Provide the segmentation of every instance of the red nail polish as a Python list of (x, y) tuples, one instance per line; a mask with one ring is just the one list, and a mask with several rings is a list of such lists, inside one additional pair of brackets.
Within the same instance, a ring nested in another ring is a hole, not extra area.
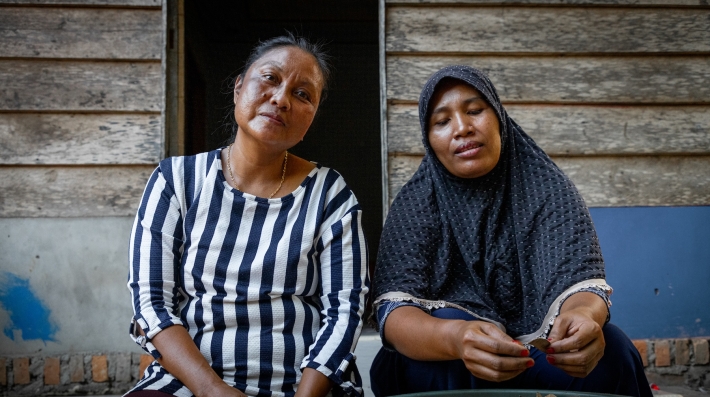
[(547, 356), (547, 359), (548, 363), (552, 364), (553, 366), (555, 363), (555, 358), (552, 356)]
[(526, 362), (526, 367), (529, 368), (533, 366), (534, 364), (534, 360), (531, 360)]
[(550, 354), (554, 354), (555, 352), (556, 351), (552, 348), (548, 348), (546, 351), (546, 353)]
[(528, 357), (529, 355), (529, 351), (527, 349), (523, 349), (521, 352), (521, 356), (524, 357)]
[(552, 340), (552, 338), (547, 338), (547, 340), (551, 342)]

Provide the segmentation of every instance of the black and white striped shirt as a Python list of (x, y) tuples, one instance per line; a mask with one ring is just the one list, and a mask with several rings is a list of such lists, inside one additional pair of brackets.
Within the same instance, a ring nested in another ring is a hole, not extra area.
[[(332, 391), (358, 395), (361, 391), (359, 375), (353, 367), (353, 353), (361, 328), (366, 294), (368, 290), (366, 245), (361, 226), (361, 207), (341, 176), (331, 169), (317, 165), (295, 191), (281, 198), (271, 199), (260, 198), (231, 188), (223, 176), (219, 149), (194, 156), (169, 158), (161, 162), (148, 181), (134, 224), (130, 242), (128, 287), (133, 298), (134, 316), (131, 329), (132, 338), (157, 359), (160, 355), (150, 341), (160, 331), (172, 325), (184, 326), (211, 366), (224, 381), (249, 395), (270, 396), (292, 396), (301, 378), (301, 369), (308, 367), (318, 370), (343, 388)], [(149, 366), (134, 390), (158, 390), (178, 396), (193, 396), (189, 390), (156, 362)], [(146, 336), (137, 336), (136, 324), (141, 327)]]

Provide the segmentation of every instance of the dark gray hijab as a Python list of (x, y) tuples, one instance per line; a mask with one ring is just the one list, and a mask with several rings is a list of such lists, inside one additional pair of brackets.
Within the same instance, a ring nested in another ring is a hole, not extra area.
[[(594, 227), (584, 202), (572, 183), (541, 149), (506, 113), (491, 82), (481, 71), (465, 66), (449, 66), (435, 73), (425, 85), (419, 100), (420, 121), (426, 154), (418, 170), (402, 189), (392, 204), (381, 238), (374, 281), (374, 297), (395, 292), (407, 294), (422, 300), (443, 301), (460, 306), (477, 315), (501, 323), (511, 336), (530, 334), (540, 327), (552, 304), (563, 292), (585, 280), (604, 279), (604, 264)], [(454, 176), (439, 162), (428, 140), (429, 103), (439, 83), (446, 78), (461, 80), (479, 91), (498, 115), (501, 138), (501, 154), (499, 162), (491, 172), (479, 178), (467, 179)]]

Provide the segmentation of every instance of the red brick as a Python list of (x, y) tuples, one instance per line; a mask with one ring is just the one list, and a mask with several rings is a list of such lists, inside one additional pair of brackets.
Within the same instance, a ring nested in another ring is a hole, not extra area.
[(59, 358), (53, 357), (46, 357), (44, 361), (44, 385), (60, 385), (60, 362)]
[(14, 358), (13, 361), (13, 372), (14, 376), (13, 381), (14, 384), (29, 384), (30, 382), (29, 362), (29, 358)]
[(643, 364), (644, 367), (648, 366), (648, 355), (647, 342), (644, 340), (633, 340), (632, 342), (638, 351), (641, 357)]
[(688, 365), (690, 361), (690, 353), (689, 344), (687, 339), (676, 339), (675, 344), (675, 365)]
[(146, 354), (142, 354), (140, 358), (139, 369), (137, 379), (141, 379), (144, 373), (146, 368), (154, 361), (154, 358), (150, 355)]
[(69, 363), (70, 381), (73, 383), (77, 383), (84, 382), (85, 378), (84, 373), (84, 361), (83, 356), (77, 355), (73, 355), (75, 356), (71, 356)]
[(656, 354), (655, 362), (656, 367), (665, 367), (671, 365), (670, 354), (670, 345), (668, 340), (659, 340), (655, 342), (655, 356)]
[(0, 362), (0, 385), (5, 386), (7, 385), (7, 380), (6, 363), (6, 359), (1, 357)]
[(99, 356), (92, 356), (91, 364), (92, 372), (92, 378), (95, 383), (104, 382), (108, 381), (108, 365), (107, 358), (104, 354)]
[(704, 339), (693, 339), (693, 345), (695, 360), (695, 364), (700, 364), (704, 365), (710, 363), (710, 354), (708, 344), (708, 340)]

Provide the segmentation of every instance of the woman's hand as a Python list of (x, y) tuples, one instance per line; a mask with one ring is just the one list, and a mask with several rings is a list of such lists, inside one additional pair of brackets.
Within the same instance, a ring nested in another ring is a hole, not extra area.
[(527, 349), (514, 341), (493, 324), (481, 321), (466, 321), (459, 325), (460, 329), (456, 338), (459, 354), (467, 368), (473, 375), (479, 378), (491, 381), (499, 382), (511, 379), (518, 375), (528, 368), (534, 366), (534, 360), (528, 358), (529, 353)]
[(528, 357), (529, 353), (527, 349), (519, 344), (491, 323), (480, 321), (471, 321), (438, 319), (415, 307), (403, 306), (392, 311), (385, 324), (385, 337), (399, 352), (412, 359), (422, 361), (436, 361), (461, 359), (472, 374), (482, 379), (498, 382), (513, 378), (534, 364), (534, 360)]
[(586, 377), (595, 367), (604, 354), (605, 342), (602, 327), (605, 323), (608, 309), (604, 301), (594, 293), (582, 292), (572, 295), (563, 305), (560, 314), (554, 322), (550, 335), (551, 344), (547, 352), (547, 358), (549, 363), (561, 369), (571, 376), (578, 377)]

